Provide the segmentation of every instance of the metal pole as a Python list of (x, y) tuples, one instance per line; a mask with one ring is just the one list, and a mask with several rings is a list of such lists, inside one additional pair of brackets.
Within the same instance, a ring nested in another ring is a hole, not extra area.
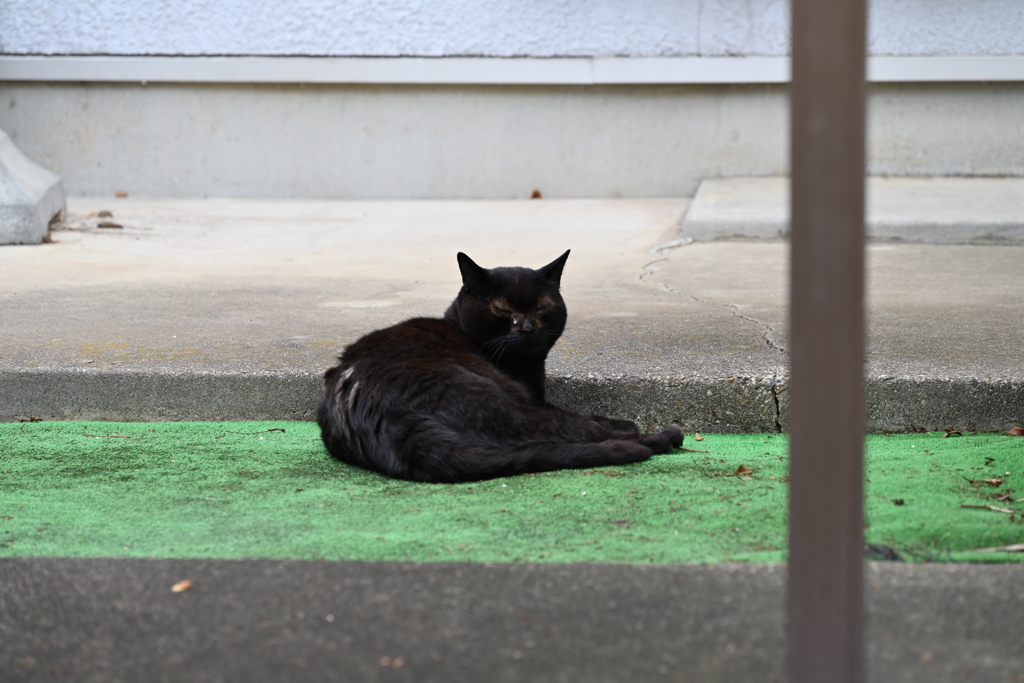
[(791, 91), (791, 375), (790, 388), (791, 478), (788, 607), (788, 668), (790, 683), (857, 682), (863, 681), (862, 555), (863, 551), (864, 317), (864, 225), (866, 0), (792, 0), (793, 68)]

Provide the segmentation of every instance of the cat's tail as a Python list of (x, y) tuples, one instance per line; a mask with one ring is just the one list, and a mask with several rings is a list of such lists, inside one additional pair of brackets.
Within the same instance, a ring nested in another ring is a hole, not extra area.
[(398, 459), (409, 465), (405, 472), (388, 474), (418, 481), (455, 483), (484, 480), (527, 473), (629, 464), (649, 459), (653, 453), (652, 449), (635, 440), (619, 439), (587, 443), (532, 441), (510, 444), (488, 445), (469, 445), (445, 427), (434, 423), (406, 442), (412, 450)]
[[(364, 436), (378, 430), (368, 427), (367, 421), (373, 421), (375, 416), (362, 414), (358, 409), (360, 383), (353, 378), (355, 367), (338, 365), (325, 372), (325, 392), (316, 412), (316, 421), (320, 424), (322, 440), (329, 453), (335, 458), (354, 465), (389, 473), (387, 464), (379, 462), (380, 458), (372, 441), (364, 446)], [(381, 420), (376, 420), (378, 428)]]

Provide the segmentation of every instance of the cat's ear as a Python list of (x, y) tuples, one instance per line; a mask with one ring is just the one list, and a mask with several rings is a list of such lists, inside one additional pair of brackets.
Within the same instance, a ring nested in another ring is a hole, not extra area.
[(566, 252), (549, 264), (537, 270), (549, 281), (559, 286), (564, 265), (571, 250), (567, 250)]
[(478, 265), (468, 256), (465, 253), (459, 252), (457, 258), (464, 284), (470, 292), (479, 294), (485, 291), (490, 280), (488, 271)]

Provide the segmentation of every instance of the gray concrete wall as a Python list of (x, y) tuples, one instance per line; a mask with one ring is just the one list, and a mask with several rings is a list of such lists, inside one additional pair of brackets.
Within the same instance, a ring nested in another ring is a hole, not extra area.
[[(784, 174), (787, 170), (787, 110), (785, 85), (545, 86), (256, 85), (23, 83), (0, 83), (0, 125), (27, 155), (60, 175), (69, 195), (110, 194), (116, 191), (163, 196), (398, 198), (513, 198), (540, 188), (547, 197), (644, 197), (693, 195), (701, 177)], [(877, 175), (1024, 175), (1024, 83), (948, 84), (874, 84), (870, 96), (870, 171)]]
[(868, 133), (868, 171), (873, 175), (1024, 176), (1024, 82), (1006, 83), (916, 84), (877, 84), (870, 87)]
[(384, 198), (525, 198), (535, 188), (552, 197), (637, 197), (690, 195), (702, 176), (735, 173), (773, 174), (783, 171), (785, 121), (781, 86), (744, 87), (639, 86), (635, 87), (271, 86), (8, 84), (0, 94), (0, 124), (26, 153), (61, 175), (69, 194), (108, 194), (118, 190), (147, 195)]

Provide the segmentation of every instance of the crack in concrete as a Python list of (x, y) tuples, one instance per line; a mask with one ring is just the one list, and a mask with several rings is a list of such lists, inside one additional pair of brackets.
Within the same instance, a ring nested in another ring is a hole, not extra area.
[[(720, 306), (732, 309), (733, 315), (751, 323), (766, 328), (762, 338), (768, 347), (775, 351), (786, 354), (787, 350), (776, 344), (770, 339), (769, 334), (775, 330), (771, 325), (739, 313), (739, 306), (735, 304), (726, 304), (705, 300), (691, 294), (691, 298), (700, 303), (716, 306)], [(778, 387), (783, 377), (778, 371), (770, 375), (769, 392), (772, 403), (773, 420), (776, 433), (782, 433), (783, 429), (781, 421), (781, 405)]]
[[(693, 243), (693, 238), (681, 238), (650, 249), (649, 253), (659, 257), (643, 264), (641, 273), (638, 279), (647, 284), (656, 286), (664, 292), (682, 293), (662, 282), (654, 282), (652, 279), (660, 269), (657, 264), (669, 261), (668, 257), (663, 256), (663, 253)], [(733, 315), (754, 324), (766, 328), (762, 338), (768, 347), (783, 354), (787, 353), (786, 349), (774, 343), (769, 336), (775, 329), (766, 323), (743, 315), (739, 313), (739, 306), (735, 304), (720, 304), (716, 302), (701, 299), (695, 295), (691, 294), (691, 298), (700, 303), (731, 308)]]
[(779, 374), (773, 374), (769, 388), (770, 393), (773, 403), (773, 414), (776, 433), (782, 433), (783, 430), (781, 422), (781, 409), (777, 386), (778, 386)]
[[(642, 265), (639, 280), (648, 284), (655, 284), (648, 279), (660, 270), (656, 264), (670, 260), (663, 253), (676, 249), (694, 242), (693, 238), (686, 237), (673, 240), (663, 244), (657, 245), (650, 249), (648, 253), (657, 257), (656, 259), (647, 262)], [(676, 291), (663, 283), (658, 283), (658, 287), (663, 291)]]
[(733, 307), (733, 314), (747, 321), (756, 325), (763, 325), (765, 329), (765, 333), (761, 337), (770, 349), (777, 351), (781, 353), (786, 353), (786, 350), (771, 340), (768, 336), (776, 330), (773, 327), (754, 318), (739, 314), (737, 304), (722, 304)]
[(662, 257), (643, 264), (641, 273), (638, 279), (646, 284), (656, 286), (663, 291), (670, 292), (675, 291), (670, 287), (663, 283), (656, 283), (648, 279), (660, 270), (656, 264), (668, 261), (668, 257)]
[(662, 256), (663, 252), (693, 243), (694, 239), (690, 237), (686, 237), (673, 240), (661, 245), (656, 246), (649, 250), (649, 253), (658, 256)]
[[(682, 293), (662, 282), (656, 282), (652, 279), (660, 270), (658, 264), (669, 261), (668, 257), (662, 256), (665, 251), (675, 249), (693, 242), (691, 238), (679, 239), (653, 248), (648, 252), (658, 257), (643, 264), (638, 279), (646, 284), (656, 286), (662, 291), (680, 294)], [(723, 304), (702, 299), (696, 295), (690, 294), (691, 298), (696, 302), (709, 305), (730, 308), (734, 316), (764, 328), (762, 339), (769, 348), (783, 354), (787, 353), (786, 349), (774, 343), (769, 336), (774, 330), (772, 326), (753, 318), (740, 314), (738, 304)], [(772, 419), (776, 433), (783, 433), (783, 426), (781, 420), (781, 404), (779, 394), (779, 385), (783, 380), (783, 374), (776, 372), (770, 375), (768, 389), (771, 401)]]
[(739, 305), (735, 304), (724, 304), (699, 298), (695, 295), (691, 294), (691, 298), (700, 303), (716, 306), (726, 307), (732, 309), (733, 315), (741, 319), (755, 324), (764, 328), (765, 330), (762, 338), (768, 347), (783, 354), (788, 353), (786, 349), (774, 343), (769, 336), (775, 330), (772, 326), (764, 322), (739, 313)]
[(664, 252), (676, 249), (694, 242), (693, 238), (681, 238), (656, 246), (650, 249), (648, 253), (660, 257), (642, 264), (641, 273), (638, 279), (647, 284), (656, 285), (663, 291), (671, 292), (676, 291), (664, 283), (655, 283), (648, 279), (660, 270), (656, 264), (670, 260), (667, 257), (663, 256)]

